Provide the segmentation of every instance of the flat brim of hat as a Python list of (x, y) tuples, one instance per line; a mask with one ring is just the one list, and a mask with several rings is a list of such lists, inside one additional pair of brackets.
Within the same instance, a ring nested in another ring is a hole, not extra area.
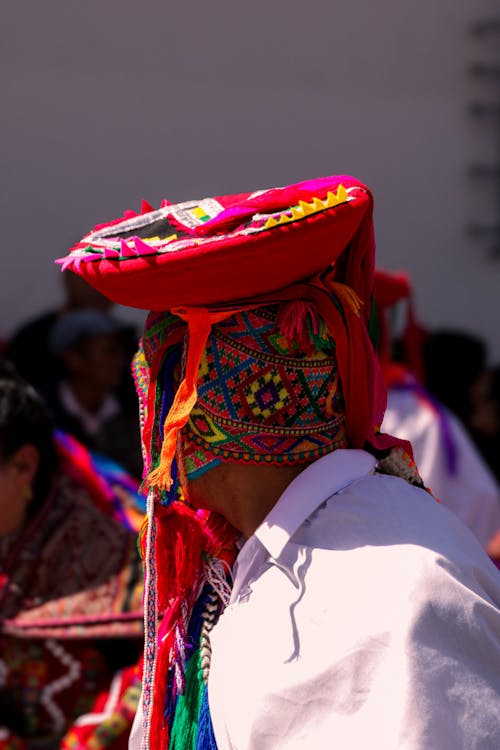
[[(210, 306), (266, 295), (317, 274), (336, 262), (357, 232), (367, 216), (371, 219), (372, 199), (369, 190), (359, 183), (350, 187), (348, 199), (329, 208), (319, 209), (294, 220), (284, 213), (292, 209), (286, 206), (282, 209), (283, 223), (266, 221), (258, 231), (231, 231), (193, 238), (192, 245), (182, 241), (180, 250), (169, 252), (149, 252), (129, 257), (101, 257), (96, 253), (89, 259), (76, 255), (73, 268), (100, 292), (116, 303), (144, 309), (159, 311), (181, 307)], [(329, 194), (327, 184), (321, 191), (318, 200)], [(338, 187), (338, 182), (332, 182), (332, 189)], [(108, 231), (107, 242), (111, 239)]]

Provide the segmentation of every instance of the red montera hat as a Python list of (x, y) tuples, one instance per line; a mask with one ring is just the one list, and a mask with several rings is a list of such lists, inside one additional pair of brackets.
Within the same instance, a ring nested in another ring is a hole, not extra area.
[(196, 401), (199, 365), (212, 325), (239, 311), (267, 305), (303, 301), (313, 304), (333, 336), (346, 409), (346, 428), (350, 446), (362, 447), (367, 440), (380, 449), (393, 444), (377, 433), (385, 406), (385, 393), (367, 330), (373, 284), (375, 247), (373, 237), (372, 198), (368, 189), (353, 178), (333, 176), (257, 192), (190, 201), (175, 205), (164, 202), (158, 211), (145, 204), (141, 214), (128, 212), (123, 218), (94, 228), (61, 262), (64, 268), (70, 268), (115, 302), (157, 311), (170, 310), (188, 324), (189, 340), (184, 376), (166, 420), (160, 466), (149, 476), (151, 484), (169, 487), (171, 462), (175, 454), (177, 437)]

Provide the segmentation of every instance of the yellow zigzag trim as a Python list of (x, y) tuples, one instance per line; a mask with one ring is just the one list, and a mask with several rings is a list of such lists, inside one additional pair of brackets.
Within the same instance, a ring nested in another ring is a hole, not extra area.
[[(329, 191), (326, 198), (322, 200), (315, 196), (311, 202), (299, 201), (298, 205), (286, 209), (287, 213), (283, 213), (278, 216), (270, 216), (267, 220), (263, 228), (265, 230), (301, 219), (327, 209), (346, 202), (348, 196), (347, 191), (343, 185), (339, 185), (336, 193)], [(287, 212), (291, 211), (291, 215)]]
[(160, 238), (158, 235), (144, 238), (143, 239), (144, 242), (160, 242), (165, 243), (173, 241), (177, 239), (177, 234), (172, 234), (164, 238)]

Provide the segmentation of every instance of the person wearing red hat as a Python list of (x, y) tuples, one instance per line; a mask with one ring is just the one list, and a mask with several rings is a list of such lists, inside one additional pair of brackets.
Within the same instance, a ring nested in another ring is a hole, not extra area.
[[(459, 420), (423, 385), (422, 349), (426, 334), (415, 319), (410, 281), (406, 275), (377, 269), (375, 276), (374, 295), (379, 327), (379, 340), (378, 351), (388, 392), (387, 406), (382, 425), (383, 430), (411, 442), (416, 463), (423, 480), (441, 502), (455, 512), (485, 548), (500, 529), (500, 490), (494, 477)], [(389, 313), (400, 302), (406, 307), (406, 318), (401, 338), (401, 362), (394, 362), (393, 351), (394, 339), (389, 322)]]
[(62, 261), (114, 301), (152, 309), (134, 366), (139, 393), (149, 517), (140, 539), (146, 567), (146, 643), (141, 705), (130, 740), (131, 749), (195, 748), (265, 750), (342, 747), (351, 748), (493, 747), (500, 742), (500, 728), (496, 711), (495, 664), (500, 667), (500, 588), (495, 569), (471, 534), (423, 488), (407, 443), (380, 432), (386, 393), (368, 332), (374, 267), (372, 200), (369, 190), (351, 177), (323, 177), (282, 188), (161, 206), (95, 228)]

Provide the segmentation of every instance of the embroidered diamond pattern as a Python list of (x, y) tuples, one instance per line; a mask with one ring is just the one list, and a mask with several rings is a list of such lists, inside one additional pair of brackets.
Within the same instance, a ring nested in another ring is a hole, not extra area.
[(207, 418), (203, 412), (195, 408), (191, 414), (190, 419), (190, 425), (193, 432), (203, 439), (208, 444), (214, 444), (225, 441), (227, 438), (226, 434), (216, 426), (213, 420)]
[(267, 419), (278, 411), (283, 409), (290, 401), (290, 397), (286, 388), (279, 375), (276, 371), (268, 371), (246, 386), (245, 391), (247, 402), (252, 412), (255, 416)]

